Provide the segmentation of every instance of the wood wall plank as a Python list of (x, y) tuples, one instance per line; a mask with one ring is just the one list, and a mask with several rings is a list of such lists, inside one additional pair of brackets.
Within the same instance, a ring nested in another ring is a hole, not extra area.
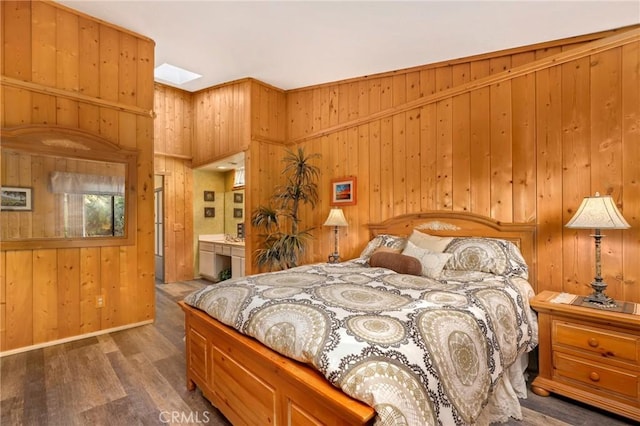
[[(437, 154), (436, 147), (437, 136), (436, 115), (436, 104), (431, 104), (421, 108), (420, 116), (421, 120), (420, 140), (421, 160), (420, 174), (421, 184), (420, 188), (421, 198), (421, 210), (423, 211), (436, 209)], [(376, 222), (383, 221), (382, 217)]]
[[(79, 51), (79, 33), (78, 16), (70, 12), (58, 9), (56, 12), (56, 65), (55, 69), (56, 75), (56, 86), (63, 89), (77, 91), (79, 86), (79, 63), (78, 59)], [(76, 128), (79, 126), (78, 117), (78, 102), (70, 99), (56, 98), (57, 118), (58, 124)]]
[[(573, 63), (562, 65), (562, 112), (563, 130), (562, 137), (563, 179), (563, 211), (562, 224), (567, 223), (576, 211), (584, 196), (591, 194), (590, 176), (591, 172), (591, 150), (589, 145), (583, 142), (590, 138), (590, 69), (589, 58), (584, 58)], [(563, 233), (563, 288), (573, 293), (580, 293), (584, 291), (584, 283), (590, 283), (594, 276), (592, 268), (581, 268), (580, 265), (593, 265), (593, 241), (589, 238), (584, 238), (584, 233), (574, 230), (565, 229)]]
[(97, 306), (97, 297), (102, 295), (101, 283), (100, 260), (100, 248), (82, 248), (80, 252), (80, 329), (81, 333), (88, 333), (97, 331), (101, 329), (101, 318), (100, 311), (102, 308)]
[(538, 281), (547, 289), (560, 291), (562, 287), (561, 272), (561, 259), (556, 255), (562, 250), (562, 203), (561, 180), (562, 173), (561, 154), (561, 109), (560, 76), (558, 67), (537, 72), (537, 109), (536, 113), (537, 139), (537, 218), (538, 230), (537, 234), (538, 264), (545, 267), (538, 269)]
[[(466, 211), (470, 211), (470, 188), (471, 184), (470, 175), (471, 150), (470, 143), (470, 97), (469, 93), (456, 96), (452, 99), (452, 126), (453, 130), (452, 139), (452, 182), (453, 192), (451, 197), (453, 210)], [(470, 81), (470, 64), (460, 64), (453, 67), (452, 71), (453, 73), (452, 84), (456, 86)]]
[(526, 75), (513, 80), (511, 85), (512, 91), (512, 129), (513, 135), (511, 139), (513, 186), (513, 222), (526, 223), (533, 221), (536, 216), (535, 175), (536, 156), (535, 109), (535, 75)]
[(34, 343), (33, 328), (34, 323), (32, 314), (33, 308), (33, 278), (34, 274), (32, 252), (26, 251), (8, 251), (5, 256), (6, 302), (6, 334), (5, 349), (11, 349), (30, 345)]
[(453, 127), (452, 129), (453, 118), (452, 99), (447, 99), (436, 103), (436, 177), (435, 208), (438, 210), (451, 210), (453, 206), (452, 198), (453, 190)]
[[(100, 65), (100, 50), (99, 46), (100, 36), (100, 25), (93, 20), (83, 17), (79, 17), (78, 23), (79, 27), (78, 35), (79, 39), (78, 69), (79, 79), (79, 88), (80, 92), (86, 95), (94, 97), (99, 97), (100, 93), (100, 80), (95, 77), (99, 75)], [(78, 107), (78, 113), (79, 127), (86, 130), (96, 133), (100, 133), (100, 109), (98, 106), (81, 103)]]
[[(598, 191), (603, 194), (611, 195), (616, 203), (620, 208), (622, 199), (622, 96), (620, 75), (621, 55), (621, 49), (617, 48), (592, 56), (591, 61), (591, 144), (592, 159), (591, 172), (591, 181), (592, 191)], [(607, 266), (603, 271), (603, 280), (610, 285), (608, 293), (611, 297), (618, 298), (622, 297), (622, 287), (619, 280), (622, 275), (622, 232), (613, 230), (604, 233), (608, 236), (602, 240), (602, 263)]]
[(37, 250), (33, 252), (33, 268), (39, 272), (33, 275), (33, 335), (34, 343), (40, 343), (57, 339), (59, 335), (58, 327), (59, 323), (58, 318), (59, 313), (58, 274), (58, 267), (57, 250), (53, 249), (49, 250)]
[(7, 345), (6, 341), (7, 337), (7, 326), (6, 303), (7, 299), (6, 292), (7, 287), (6, 272), (7, 265), (6, 264), (6, 254), (4, 251), (0, 251), (0, 351), (4, 351)]
[[(119, 68), (120, 38), (119, 32), (115, 29), (107, 26), (101, 25), (99, 28), (99, 74), (101, 78), (99, 80), (99, 97), (103, 99), (115, 101), (119, 100)], [(100, 108), (99, 114), (100, 135), (113, 142), (118, 143), (118, 111), (108, 108)]]
[(491, 217), (501, 221), (512, 222), (513, 210), (512, 206), (513, 194), (512, 146), (511, 139), (512, 135), (511, 92), (511, 81), (490, 86), (490, 109), (491, 113), (490, 120), (491, 136), (490, 140), (491, 160), (490, 164), (491, 174)]
[[(152, 120), (142, 116), (137, 116), (137, 140), (148, 149), (139, 151), (138, 159), (137, 194), (137, 201), (138, 205), (137, 214), (138, 231), (136, 237), (136, 248), (138, 275), (135, 286), (138, 297), (136, 304), (136, 321), (154, 320), (155, 316), (155, 293), (154, 230), (154, 158), (153, 153), (154, 125)], [(147, 46), (150, 61), (145, 63), (146, 71), (143, 75), (153, 75), (153, 66), (154, 62), (151, 46)], [(145, 106), (151, 106), (153, 99), (152, 89), (145, 88), (141, 91), (145, 94)]]
[[(42, 85), (56, 87), (56, 9), (50, 5), (42, 2), (35, 2), (32, 7), (32, 30), (31, 41), (32, 61), (31, 80)], [(52, 96), (41, 94), (33, 94), (32, 99), (32, 122), (44, 124), (56, 123), (56, 99)]]
[(62, 338), (80, 335), (80, 312), (81, 308), (80, 299), (80, 249), (57, 249), (57, 279), (56, 286), (57, 290), (58, 334), (57, 338)]
[(622, 290), (618, 292), (623, 300), (640, 300), (640, 269), (637, 264), (640, 257), (640, 167), (638, 166), (640, 157), (640, 113), (637, 108), (640, 103), (640, 40), (639, 42), (627, 45), (622, 48), (622, 66), (621, 75), (622, 85), (621, 89), (622, 97), (622, 188), (622, 213), (632, 228), (623, 232), (622, 274), (620, 278), (622, 283)]
[[(471, 212), (490, 217), (491, 207), (491, 176), (490, 159), (491, 155), (490, 142), (490, 109), (485, 107), (490, 101), (490, 87), (485, 87), (470, 92), (471, 112), (471, 155), (474, 160), (471, 164), (470, 176), (471, 180)], [(481, 61), (471, 64), (471, 80), (477, 80), (490, 75), (489, 61)]]

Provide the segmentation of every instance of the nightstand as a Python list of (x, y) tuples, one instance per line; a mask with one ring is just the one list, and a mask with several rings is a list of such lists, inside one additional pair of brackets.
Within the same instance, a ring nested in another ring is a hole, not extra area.
[(541, 396), (547, 396), (551, 393), (557, 393), (630, 418), (640, 421), (640, 316), (560, 303), (550, 302), (560, 293), (544, 291), (531, 300), (531, 306), (538, 312), (539, 332), (539, 374), (532, 383), (533, 392)]

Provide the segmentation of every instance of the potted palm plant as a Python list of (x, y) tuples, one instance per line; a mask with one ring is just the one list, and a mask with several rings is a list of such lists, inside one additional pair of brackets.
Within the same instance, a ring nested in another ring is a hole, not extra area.
[(314, 208), (318, 200), (318, 189), (317, 182), (319, 175), (319, 168), (311, 164), (311, 160), (321, 157), (318, 153), (307, 155), (302, 147), (296, 151), (287, 150), (283, 160), (285, 166), (282, 172), (286, 179), (286, 183), (276, 188), (267, 205), (258, 206), (252, 213), (251, 222), (253, 226), (261, 230), (262, 247), (257, 250), (255, 257), (258, 266), (267, 268), (271, 270), (286, 269), (297, 266), (299, 258), (303, 255), (308, 241), (312, 238), (310, 231), (314, 228), (299, 229), (300, 224), (299, 209), (301, 204), (309, 204)]

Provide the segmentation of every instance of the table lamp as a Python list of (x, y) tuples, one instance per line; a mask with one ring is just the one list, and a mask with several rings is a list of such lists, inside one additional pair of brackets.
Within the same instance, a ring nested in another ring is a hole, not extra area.
[(595, 262), (596, 274), (591, 286), (595, 292), (588, 296), (583, 300), (589, 302), (597, 307), (604, 308), (613, 308), (617, 306), (614, 300), (604, 293), (607, 285), (601, 276), (601, 237), (602, 239), (601, 229), (626, 229), (630, 227), (616, 206), (611, 196), (608, 195), (602, 196), (597, 191), (594, 197), (585, 197), (575, 214), (565, 226), (574, 229), (594, 229), (595, 231), (593, 235), (595, 242)]
[(333, 226), (334, 228), (335, 240), (334, 253), (328, 256), (328, 263), (338, 263), (340, 259), (338, 251), (338, 227), (345, 227), (349, 225), (345, 218), (343, 211), (339, 207), (335, 207), (330, 210), (329, 216), (323, 225), (326, 226)]

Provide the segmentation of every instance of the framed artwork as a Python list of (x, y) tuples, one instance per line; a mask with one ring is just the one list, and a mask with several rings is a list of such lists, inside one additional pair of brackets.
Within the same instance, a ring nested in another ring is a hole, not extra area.
[(204, 191), (204, 201), (207, 202), (211, 202), (215, 201), (215, 192), (213, 191)]
[(0, 210), (15, 211), (32, 211), (32, 189), (25, 187), (2, 187), (0, 197), (1, 198), (0, 205)]
[(211, 218), (215, 217), (215, 208), (213, 207), (204, 207), (204, 217), (207, 218)]
[(234, 203), (242, 203), (243, 201), (243, 194), (241, 193), (234, 193)]
[(242, 218), (243, 216), (243, 209), (239, 208), (234, 208), (233, 215), (234, 218)]
[(344, 177), (346, 178), (333, 179), (331, 182), (331, 200), (330, 205), (335, 206), (356, 205), (356, 176)]

